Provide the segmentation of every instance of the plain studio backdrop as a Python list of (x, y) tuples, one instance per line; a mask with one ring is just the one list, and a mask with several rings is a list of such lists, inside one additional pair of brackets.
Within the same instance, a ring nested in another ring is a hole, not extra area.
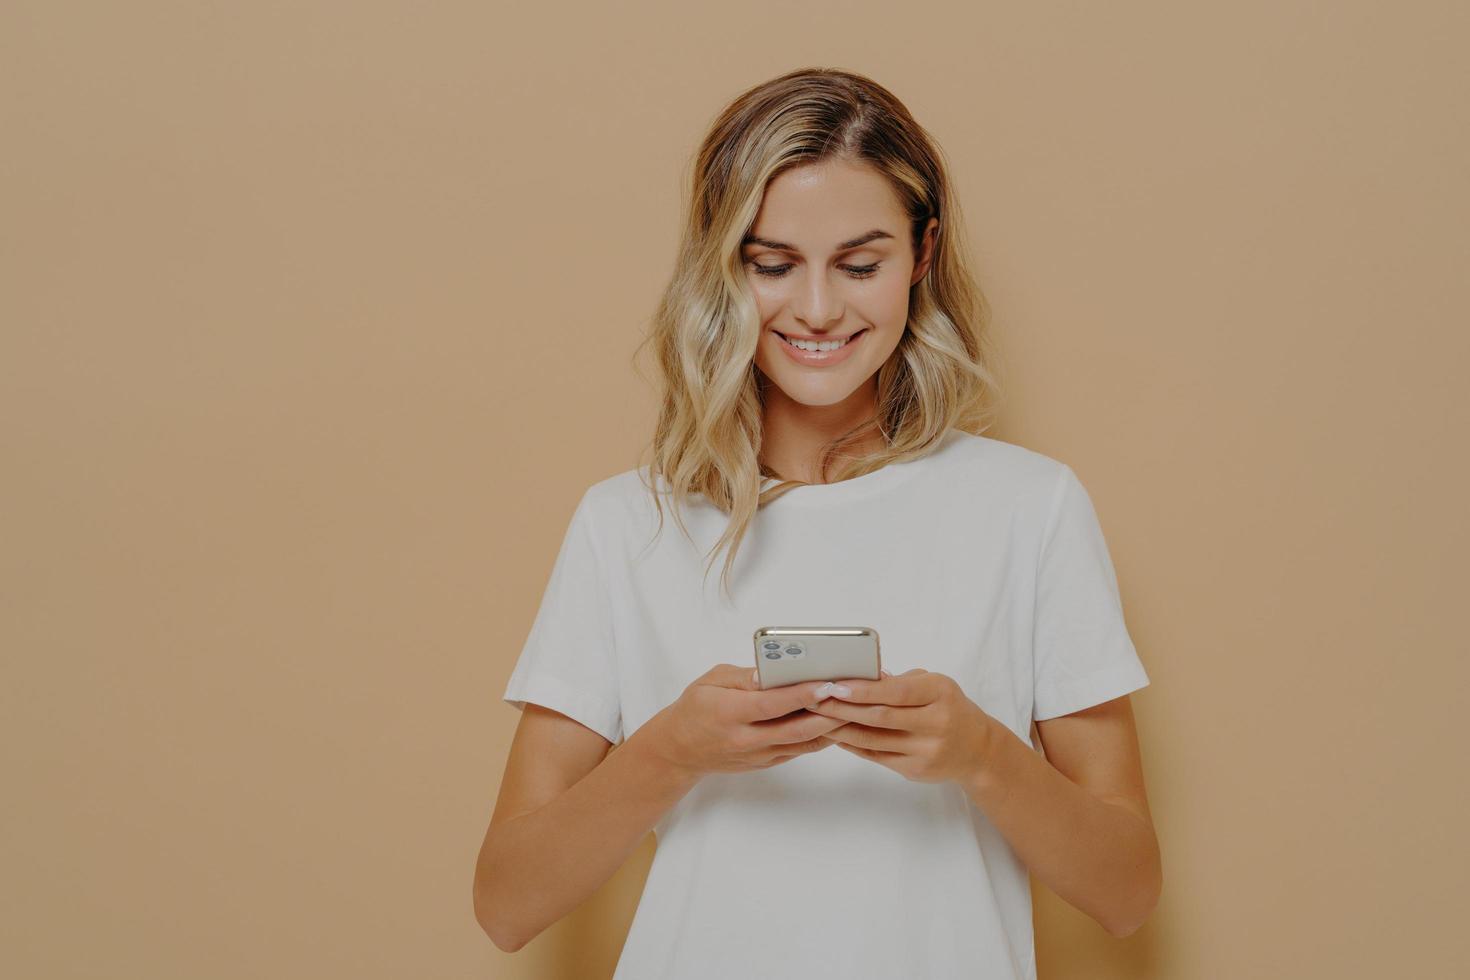
[(1465, 629), (1470, 227), (1470, 17), (1462, 3), (766, 4), (54, 3), (10, 1), (0, 11), (0, 449), (2, 453), (0, 971), (23, 978), (596, 978), (611, 973), (652, 854), (652, 837), (588, 903), (513, 956), (499, 952), (473, 921), (470, 876), (518, 714), (498, 698), (527, 632), (569, 514), (586, 485), (634, 465), (655, 418), (651, 390), (630, 359), (672, 263), (686, 160), (717, 110), (744, 88), (801, 65), (847, 67), (888, 85), (937, 137), (951, 165), (1006, 365), (1007, 403), (994, 435), (1067, 461), (1092, 492), (1116, 563), (1129, 626), (1153, 683), (1134, 698), (1167, 880), (1153, 919), (1121, 941), (1041, 887), (1034, 898), (1042, 979), (1444, 976), (1462, 968), (1466, 898)]

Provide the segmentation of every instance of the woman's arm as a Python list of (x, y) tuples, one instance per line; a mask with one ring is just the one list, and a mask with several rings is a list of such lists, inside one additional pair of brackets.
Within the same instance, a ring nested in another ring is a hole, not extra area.
[(698, 783), (699, 775), (675, 767), (661, 755), (647, 750), (651, 721), (614, 749), (602, 736), (557, 712), (527, 702), (512, 745), (497, 805), (477, 860), (473, 889), (476, 920), (499, 948), (512, 953), (583, 902), (614, 873), (663, 815)]
[(1161, 855), (1145, 794), (1139, 748), (1130, 700), (1127, 695), (1072, 714), (1036, 722), (1047, 757), (1041, 755), (992, 718), (985, 760), (962, 785), (970, 797), (1003, 834), (1033, 874), (1068, 903), (1090, 915), (1116, 937), (1123, 938), (1140, 928), (1157, 903), (1162, 885)]

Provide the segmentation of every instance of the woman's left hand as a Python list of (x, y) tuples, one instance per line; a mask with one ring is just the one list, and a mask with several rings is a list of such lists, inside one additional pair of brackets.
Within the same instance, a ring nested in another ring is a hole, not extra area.
[(917, 667), (899, 675), (886, 675), (881, 680), (845, 679), (839, 682), (852, 690), (850, 696), (831, 695), (807, 711), (849, 722), (822, 736), (845, 750), (884, 765), (914, 782), (968, 781), (985, 767), (995, 721), (967, 696), (952, 677)]

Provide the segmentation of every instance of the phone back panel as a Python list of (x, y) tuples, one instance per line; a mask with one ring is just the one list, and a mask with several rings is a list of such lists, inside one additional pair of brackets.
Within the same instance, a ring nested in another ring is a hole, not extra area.
[(761, 627), (754, 632), (755, 657), (762, 690), (807, 681), (852, 678), (877, 680), (881, 678), (881, 662), (878, 633), (871, 627)]

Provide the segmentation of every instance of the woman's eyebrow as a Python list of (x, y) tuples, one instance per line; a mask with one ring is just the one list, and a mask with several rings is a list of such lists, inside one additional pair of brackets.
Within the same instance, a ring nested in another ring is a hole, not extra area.
[[(844, 251), (855, 248), (874, 240), (895, 237), (889, 233), (880, 229), (874, 229), (842, 243), (838, 247), (837, 251)], [(746, 235), (742, 241), (742, 245), (759, 245), (773, 250), (791, 252), (799, 252), (794, 246), (786, 243), (771, 240), (752, 235)]]

